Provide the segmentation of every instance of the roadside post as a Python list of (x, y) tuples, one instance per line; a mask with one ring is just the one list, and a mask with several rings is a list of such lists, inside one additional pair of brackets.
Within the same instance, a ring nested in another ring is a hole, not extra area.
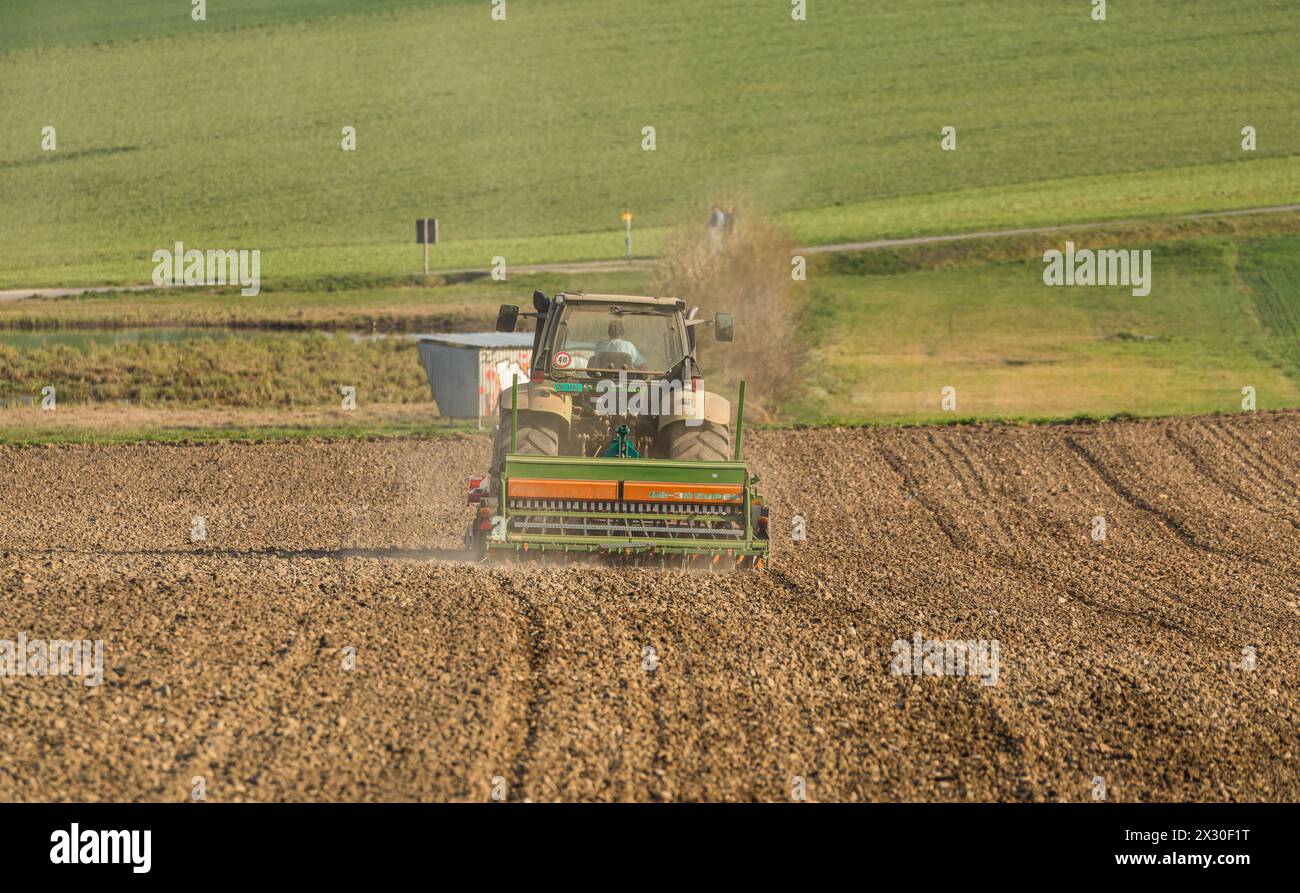
[(631, 263), (633, 258), (632, 249), (632, 228), (633, 212), (629, 209), (625, 209), (622, 215), (622, 218), (626, 225), (626, 251), (628, 263)]
[(429, 272), (429, 245), (438, 243), (438, 222), (436, 218), (417, 219), (416, 223), (417, 229), (417, 243), (423, 244), (423, 272), (426, 277)]

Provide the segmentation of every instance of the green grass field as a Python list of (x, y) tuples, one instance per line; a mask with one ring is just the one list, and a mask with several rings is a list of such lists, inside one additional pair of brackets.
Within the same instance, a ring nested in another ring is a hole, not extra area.
[(1241, 280), (1249, 289), (1256, 316), (1262, 329), (1267, 354), (1295, 380), (1300, 381), (1300, 246), (1295, 239), (1275, 238), (1251, 241), (1242, 250), (1239, 265)]
[[(265, 281), (353, 275), (398, 276), (419, 269), (412, 219), (437, 215), (447, 241), (432, 252), (438, 268), (485, 267), (496, 254), (513, 264), (617, 256), (624, 250), (619, 213), (626, 204), (637, 211), (637, 253), (657, 253), (666, 233), (721, 196), (776, 217), (806, 243), (1280, 204), (1300, 196), (1300, 126), (1294, 85), (1300, 78), (1300, 36), (1286, 2), (1112, 2), (1108, 22), (1092, 22), (1087, 3), (916, 1), (894, 4), (817, 0), (806, 22), (790, 21), (788, 3), (607, 0), (534, 0), (509, 4), (508, 21), (492, 22), (489, 3), (343, 0), (208, 3), (209, 22), (193, 22), (177, 0), (47, 3), (0, 1), (0, 196), (0, 286), (148, 282), (153, 250), (181, 240), (191, 247), (260, 248)], [(1242, 152), (1240, 130), (1247, 123), (1259, 129), (1259, 150)], [(958, 127), (958, 151), (939, 151), (940, 127)], [(358, 128), (358, 152), (340, 151), (342, 126)], [(641, 150), (642, 126), (657, 127), (657, 150)], [(57, 127), (58, 149), (42, 151), (41, 130)]]
[[(1203, 238), (1155, 246), (1151, 295), (1135, 298), (1126, 287), (1044, 287), (1040, 259), (880, 276), (832, 275), (817, 281), (808, 322), (813, 345), (804, 400), (787, 408), (792, 418), (815, 423), (838, 419), (848, 421), (941, 422), (961, 418), (1059, 419), (1077, 416), (1152, 415), (1240, 411), (1243, 386), (1255, 387), (1258, 409), (1300, 406), (1300, 347), (1295, 326), (1300, 317), (1300, 236), (1253, 239)], [(956, 388), (956, 412), (941, 409), (942, 388)]]
[[(949, 257), (930, 247), (892, 257), (852, 254), (831, 256), (818, 266), (802, 294), (808, 361), (787, 371), (795, 381), (789, 399), (779, 404), (750, 389), (755, 421), (816, 424), (939, 423), (973, 419), (1031, 420), (1240, 411), (1242, 387), (1254, 387), (1259, 410), (1300, 405), (1300, 233), (1276, 235), (1205, 235), (1153, 243), (1151, 295), (1136, 298), (1125, 287), (1046, 288), (1036, 245), (996, 242)], [(338, 386), (355, 385), (360, 403), (388, 406), (388, 415), (344, 417), (352, 434), (405, 434), (433, 423), (434, 412), (413, 343), (403, 338), (355, 339), (342, 334), (239, 332), (172, 342), (104, 345), (96, 332), (70, 325), (66, 334), (87, 344), (22, 345), (51, 334), (48, 328), (0, 334), (0, 396), (14, 408), (0, 410), (0, 440), (83, 439), (97, 427), (109, 438), (149, 437), (230, 436), (229, 431), (284, 431), (293, 436), (340, 431)], [(520, 286), (472, 283), (445, 289), (484, 323), (501, 300), (520, 300)], [(48, 307), (80, 308), (82, 322), (98, 319), (110, 297), (26, 302), (38, 316)], [(22, 396), (37, 402), (43, 385), (55, 386), (69, 419), (19, 406)], [(705, 342), (705, 367), (744, 369), (744, 360), (726, 356), (735, 346)], [(249, 311), (283, 323), (285, 309), (273, 293), (250, 301)], [(613, 274), (606, 286), (648, 291), (650, 273)], [(131, 295), (131, 315), (167, 311), (154, 303), (171, 297)], [(956, 388), (956, 412), (940, 409), (941, 389)], [(94, 412), (123, 401), (132, 411), (120, 419)], [(556, 290), (578, 284), (554, 274), (538, 284)], [(243, 408), (245, 413), (218, 425), (205, 415)], [(732, 393), (735, 380), (711, 376), (711, 387)], [(762, 325), (735, 306), (738, 326)], [(425, 302), (440, 289), (410, 289)], [(383, 301), (383, 289), (360, 294), (371, 302)], [(285, 424), (290, 410), (300, 413), (296, 425)], [(1095, 244), (1114, 244), (1108, 236), (1097, 235)], [(195, 323), (209, 304), (200, 300)]]
[[(60, 0), (56, 3), (36, 2), (29, 0), (0, 0), (0, 12), (6, 25), (0, 35), (0, 52), (182, 35), (199, 25), (191, 18), (191, 2), (172, 3), (155, 0)], [(298, 21), (356, 13), (360, 11), (375, 13), (417, 6), (468, 4), (473, 0), (287, 0), (210, 0), (205, 27), (220, 30)]]

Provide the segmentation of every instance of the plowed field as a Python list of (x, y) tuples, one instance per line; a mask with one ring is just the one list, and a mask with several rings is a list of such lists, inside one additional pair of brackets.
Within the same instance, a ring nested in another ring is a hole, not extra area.
[[(774, 509), (774, 554), (768, 573), (717, 574), (576, 567), (478, 567), (459, 560), (464, 475), (486, 466), (488, 438), (319, 443), (0, 448), (0, 639), (103, 639), (104, 684), (29, 675), (0, 678), (0, 800), (188, 800), (199, 776), (208, 800), (605, 800), (858, 800), (1092, 800), (1102, 779), (1107, 800), (1300, 800), (1300, 412), (1087, 425), (764, 431), (749, 436), (746, 449)], [(920, 638), (998, 643), (994, 676), (897, 675), (893, 644)], [(790, 540), (793, 515), (806, 519), (806, 540)], [(191, 543), (194, 516), (204, 517), (207, 539)]]

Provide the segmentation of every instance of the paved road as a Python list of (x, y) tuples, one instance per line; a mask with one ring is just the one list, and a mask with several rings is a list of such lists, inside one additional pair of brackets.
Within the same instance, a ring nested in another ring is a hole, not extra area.
[[(870, 251), (926, 244), (954, 242), (1070, 231), (1081, 231), (1142, 224), (1150, 220), (1129, 219), (1102, 222), (982, 231), (806, 246), (800, 249), (804, 254), (817, 254), (841, 251)], [(512, 266), (511, 271), (517, 273), (581, 273), (653, 268), (656, 258), (641, 257), (630, 260), (598, 260)], [(149, 291), (160, 287), (149, 285), (102, 287), (28, 288), (0, 291), (0, 303), (35, 298), (52, 298), (117, 291)], [(1217, 211), (1175, 216), (1173, 221), (1299, 212), (1300, 203), (1225, 211)], [(489, 275), (487, 269), (434, 270), (435, 275), (475, 277)]]
[(28, 288), (8, 290), (0, 290), (0, 303), (17, 301), (34, 298), (54, 298), (74, 296), (90, 293), (125, 292), (138, 292), (155, 290), (160, 286), (150, 285), (89, 287), (37, 288)]

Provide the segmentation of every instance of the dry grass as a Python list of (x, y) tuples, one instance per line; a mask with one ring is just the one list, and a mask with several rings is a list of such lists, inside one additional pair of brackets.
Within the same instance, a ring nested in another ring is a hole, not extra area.
[(100, 403), (58, 406), (54, 411), (42, 411), (39, 406), (0, 408), (0, 443), (47, 443), (87, 441), (104, 442), (146, 440), (218, 440), (230, 438), (275, 439), (309, 436), (322, 438), (384, 436), (411, 434), (429, 435), (454, 431), (473, 434), (478, 431), (473, 422), (455, 422), (439, 417), (436, 405), (431, 401), (423, 403), (359, 404), (354, 411), (345, 411), (340, 407), (280, 407), (268, 409), (229, 407), (201, 407), (172, 404), (147, 406)]
[(60, 404), (119, 402), (270, 409), (277, 407), (333, 406), (339, 403), (341, 386), (355, 386), (358, 403), (420, 403), (429, 400), (429, 387), (413, 340), (401, 338), (372, 338), (323, 333), (297, 335), (267, 334), (203, 337), (182, 341), (141, 341), (116, 344), (89, 344), (79, 347), (59, 343), (24, 352), (0, 344), (0, 404), (39, 398), (43, 386), (54, 386)]
[(723, 345), (708, 338), (701, 339), (700, 357), (713, 390), (729, 390), (740, 378), (748, 381), (747, 411), (760, 420), (771, 420), (777, 405), (790, 394), (794, 371), (802, 366), (806, 350), (798, 331), (802, 307), (792, 275), (792, 258), (798, 254), (798, 244), (791, 235), (757, 213), (744, 208), (737, 214), (733, 229), (714, 239), (705, 225), (685, 227), (673, 233), (660, 260), (655, 285), (656, 294), (681, 297), (707, 317), (720, 310), (735, 316), (735, 342)]

